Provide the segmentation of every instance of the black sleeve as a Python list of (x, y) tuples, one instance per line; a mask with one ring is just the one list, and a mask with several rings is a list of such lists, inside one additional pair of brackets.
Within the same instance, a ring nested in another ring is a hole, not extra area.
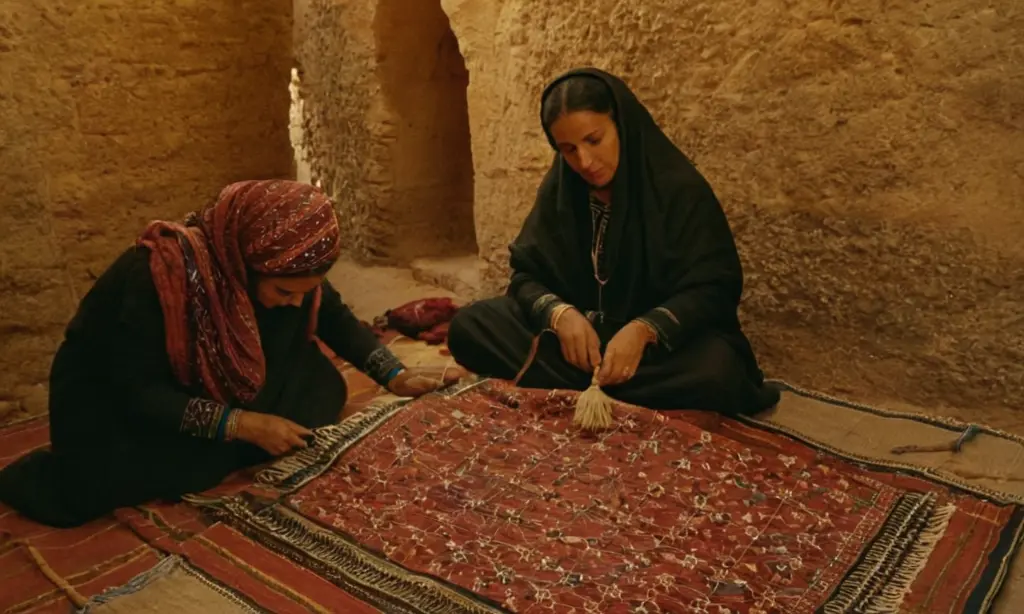
[(396, 371), (404, 368), (401, 362), (388, 348), (384, 346), (370, 329), (362, 325), (344, 302), (340, 294), (326, 279), (322, 285), (322, 295), (317, 324), (317, 336), (333, 351), (340, 357), (349, 362), (372, 378), (380, 385), (385, 386)]
[(549, 326), (554, 309), (566, 302), (552, 292), (525, 272), (514, 272), (508, 290), (508, 295), (514, 299), (538, 331)]
[(167, 354), (163, 311), (149, 269), (148, 258), (140, 257), (127, 271), (119, 315), (120, 331), (111, 340), (113, 381), (129, 399), (130, 415), (125, 419), (144, 421), (166, 432), (176, 431), (190, 435), (207, 438), (221, 438), (229, 409), (226, 405), (212, 400), (193, 396), (176, 380)]
[(661, 304), (637, 319), (651, 325), (657, 333), (659, 344), (669, 350), (699, 331), (727, 325), (735, 319), (743, 288), (743, 274), (740, 260), (733, 236), (723, 209), (710, 187), (701, 185), (680, 191), (675, 204), (678, 209), (687, 211), (688, 215), (670, 230), (672, 243), (687, 246), (685, 257), (677, 263), (677, 268), (686, 272), (676, 285), (675, 292)]
[(549, 327), (553, 311), (562, 304), (573, 304), (571, 285), (566, 283), (567, 278), (571, 278), (571, 271), (562, 266), (567, 261), (566, 254), (576, 243), (570, 227), (563, 224), (557, 212), (559, 177), (557, 162), (549, 170), (538, 188), (534, 205), (524, 220), (518, 234), (509, 246), (509, 263), (513, 272), (507, 292), (508, 296), (515, 300), (538, 332)]

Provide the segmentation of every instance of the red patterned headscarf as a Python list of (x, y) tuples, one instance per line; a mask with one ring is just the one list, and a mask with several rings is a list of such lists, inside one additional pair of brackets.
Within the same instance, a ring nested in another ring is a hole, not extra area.
[[(223, 403), (252, 401), (264, 384), (265, 362), (249, 288), (251, 273), (270, 276), (293, 275), (325, 270), (340, 254), (339, 224), (330, 199), (316, 187), (287, 180), (240, 181), (225, 187), (214, 204), (189, 217), (184, 225), (162, 221), (152, 222), (139, 239), (139, 244), (151, 249), (150, 268), (160, 298), (166, 327), (166, 346), (175, 375), (184, 386), (200, 384), (213, 399)], [(308, 333), (314, 333), (321, 292), (316, 288)]]

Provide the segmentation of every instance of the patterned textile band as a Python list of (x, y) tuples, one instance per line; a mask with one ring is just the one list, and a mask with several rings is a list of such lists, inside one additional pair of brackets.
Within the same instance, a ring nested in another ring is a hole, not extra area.
[(369, 376), (382, 387), (387, 387), (393, 378), (405, 368), (397, 356), (391, 350), (386, 347), (380, 347), (372, 352), (367, 358), (361, 370)]
[[(200, 383), (207, 397), (222, 403), (252, 401), (261, 388), (265, 374), (265, 362), (249, 292), (250, 272), (272, 276), (321, 273), (335, 261), (340, 253), (340, 231), (331, 200), (316, 187), (291, 181), (242, 181), (225, 187), (215, 204), (190, 217), (186, 225), (160, 221), (150, 224), (139, 239), (139, 244), (151, 250), (150, 267), (164, 313), (168, 354), (177, 380), (186, 388)], [(310, 337), (316, 330), (320, 289), (315, 290), (309, 322)], [(211, 424), (206, 419), (196, 419), (198, 427)]]

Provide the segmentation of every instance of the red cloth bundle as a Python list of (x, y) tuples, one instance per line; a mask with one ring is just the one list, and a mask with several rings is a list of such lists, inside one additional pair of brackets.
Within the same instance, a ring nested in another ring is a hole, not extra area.
[(426, 331), (421, 332), (417, 337), (420, 340), (424, 341), (429, 345), (438, 345), (444, 343), (447, 339), (450, 322), (443, 322)]
[(442, 344), (447, 338), (449, 323), (460, 308), (449, 298), (428, 298), (410, 302), (390, 310), (384, 314), (387, 321), (387, 327), (398, 331), (405, 336), (424, 341), (431, 345)]

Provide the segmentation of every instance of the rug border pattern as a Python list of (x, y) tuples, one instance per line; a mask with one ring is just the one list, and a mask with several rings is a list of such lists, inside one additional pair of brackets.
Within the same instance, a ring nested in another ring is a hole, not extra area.
[[(1013, 531), (1008, 540), (1004, 538), (999, 540), (1006, 543), (1001, 546), (997, 546), (990, 558), (1003, 549), (1004, 553), (999, 560), (999, 565), (995, 568), (986, 588), (984, 583), (980, 582), (968, 599), (966, 603), (965, 611), (970, 611), (971, 604), (975, 602), (980, 598), (980, 602), (976, 611), (983, 614), (992, 607), (1004, 583), (1016, 553), (1024, 540), (1024, 508), (1019, 508), (1015, 515), (1018, 519)], [(1010, 526), (1004, 529), (1004, 533), (1009, 532)], [(979, 595), (981, 590), (985, 590), (983, 594)]]
[(936, 544), (943, 536), (956, 509), (954, 505), (939, 506), (937, 496), (933, 493), (924, 494), (909, 492), (903, 495), (884, 524), (880, 528), (875, 538), (867, 541), (860, 560), (849, 569), (820, 610), (826, 614), (842, 614), (846, 612), (898, 612), (917, 575), (926, 564)]
[[(261, 505), (241, 495), (214, 500), (194, 501), (207, 507), (248, 536), (274, 551), (295, 560), (387, 612), (459, 612), (492, 614), (507, 611), (490, 605), (479, 596), (465, 594), (465, 590), (433, 577), (415, 573), (326, 528), (321, 530), (317, 523), (290, 510), (271, 505)], [(376, 402), (341, 423), (317, 429), (318, 441), (311, 447), (276, 463), (261, 473), (258, 483), (282, 495), (292, 493), (329, 469), (344, 452), (385, 423), (412, 400), (408, 398), (386, 398)], [(949, 488), (965, 492), (994, 503), (1024, 505), (1024, 497), (973, 484), (921, 465), (872, 458), (841, 450), (769, 419), (740, 416), (739, 422), (796, 440), (816, 450), (826, 452), (846, 461), (881, 470), (905, 472)], [(991, 553), (989, 565), (993, 572), (990, 578), (977, 586), (969, 601), (981, 600), (979, 613), (990, 609), (1007, 576), (1009, 565), (1024, 539), (1024, 521), (1004, 527), (1003, 546)], [(802, 397), (883, 417), (907, 419), (953, 431), (961, 430), (967, 425), (961, 421), (879, 408), (800, 388), (779, 380), (768, 380), (786, 391)], [(472, 381), (463, 381), (431, 394), (449, 397), (462, 393), (493, 379), (481, 378)], [(381, 584), (361, 582), (357, 576), (367, 573), (354, 572), (351, 561), (387, 581), (388, 591), (385, 596), (375, 587)], [(1024, 438), (978, 424), (980, 432), (1024, 444)], [(350, 563), (342, 563), (339, 556), (322, 556), (334, 550), (349, 558)], [(935, 511), (936, 524), (944, 526), (941, 516), (947, 512)], [(831, 605), (840, 595), (838, 589), (826, 603)], [(315, 551), (310, 550), (316, 542), (325, 542)], [(845, 579), (840, 586), (849, 586)]]
[[(995, 571), (987, 581), (981, 581), (967, 601), (968, 606), (975, 602), (979, 614), (989, 611), (1003, 586), (1013, 560), (1024, 542), (1024, 501), (1024, 496), (970, 483), (937, 469), (916, 464), (869, 457), (842, 450), (781, 424), (751, 416), (738, 416), (740, 421), (755, 427), (787, 436), (812, 448), (826, 452), (840, 458), (872, 468), (905, 472), (933, 482), (998, 504), (1018, 506), (1017, 522), (1008, 524), (1004, 532), (1010, 533), (1009, 538), (1000, 539), (1001, 545), (990, 554), (990, 559), (998, 557), (998, 565), (993, 568), (990, 560), (989, 567)], [(956, 432), (962, 431), (970, 423), (947, 417), (928, 416), (916, 413), (886, 409), (798, 387), (779, 379), (770, 379), (765, 381), (779, 386), (782, 391), (820, 402), (887, 418), (906, 419)], [(983, 425), (974, 424), (983, 433), (1024, 445), (1024, 437)]]
[[(246, 536), (272, 551), (283, 556), (316, 573), (384, 612), (419, 614), (426, 612), (443, 612), (447, 614), (506, 614), (506, 610), (488, 604), (484, 598), (434, 577), (413, 572), (339, 534), (333, 529), (323, 529), (315, 522), (288, 508), (274, 504), (264, 506), (254, 499), (240, 495), (223, 499), (209, 504), (213, 513)], [(388, 591), (380, 590), (379, 586), (386, 586)]]
[[(186, 496), (191, 503), (205, 508), (252, 540), (314, 572), (382, 611), (415, 614), (426, 612), (478, 614), (502, 614), (507, 611), (464, 589), (431, 576), (415, 573), (330, 530), (324, 530), (314, 521), (278, 504), (273, 500), (243, 494), (216, 498)], [(273, 464), (257, 476), (257, 484), (281, 495), (295, 492), (330, 468), (343, 453), (384, 424), (413, 399), (404, 397), (385, 397), (342, 422), (317, 429), (313, 445)], [(469, 378), (430, 395), (445, 398), (462, 393), (487, 381)], [(381, 591), (377, 586), (388, 586), (387, 592)]]
[(255, 483), (284, 491), (289, 491), (299, 488), (320, 475), (346, 450), (371, 433), (388, 420), (411, 400), (407, 398), (383, 398), (371, 403), (363, 410), (336, 424), (331, 424), (315, 430), (315, 438), (311, 446), (279, 460), (257, 474)]
[[(269, 487), (283, 494), (293, 493), (330, 468), (339, 456), (381, 426), (413, 399), (405, 397), (378, 399), (361, 412), (353, 415), (341, 423), (329, 425), (316, 430), (317, 438), (311, 446), (276, 462), (258, 474), (257, 479), (259, 485)], [(463, 393), (490, 380), (481, 379), (457, 382), (446, 388), (430, 394), (447, 398)]]

